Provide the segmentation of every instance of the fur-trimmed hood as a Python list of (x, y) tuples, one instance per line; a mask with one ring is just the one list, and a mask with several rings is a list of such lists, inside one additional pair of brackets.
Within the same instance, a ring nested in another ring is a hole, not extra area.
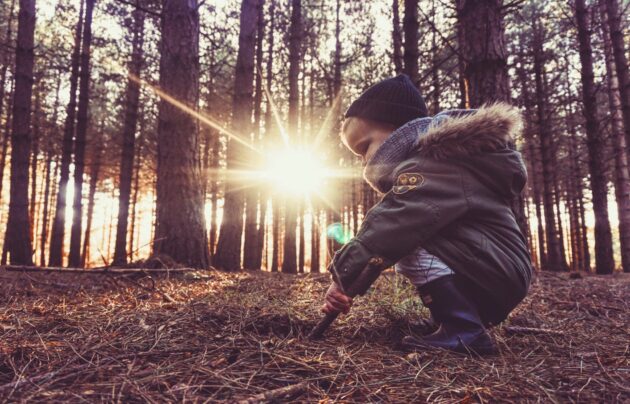
[(469, 156), (481, 153), (504, 149), (510, 143), (521, 134), (523, 126), (522, 118), (519, 109), (504, 103), (497, 103), (484, 106), (473, 112), (469, 113), (463, 110), (442, 113), (435, 116), (430, 129), (425, 133), (420, 135), (417, 145), (422, 155), (433, 158), (439, 159)]
[(477, 110), (464, 110), (446, 111), (433, 117), (429, 129), (419, 133), (416, 151), (422, 158), (455, 161), (489, 190), (506, 198), (513, 198), (520, 194), (527, 181), (527, 172), (520, 153), (511, 147), (520, 135), (523, 128), (523, 121), (520, 112), (517, 108), (504, 103), (497, 103), (484, 106)]

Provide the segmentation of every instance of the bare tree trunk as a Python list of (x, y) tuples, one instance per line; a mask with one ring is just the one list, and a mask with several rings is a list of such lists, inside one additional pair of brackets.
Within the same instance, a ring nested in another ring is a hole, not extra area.
[(66, 219), (65, 215), (66, 209), (67, 188), (69, 179), (69, 172), (72, 154), (76, 112), (76, 101), (79, 73), (79, 61), (81, 49), (81, 39), (83, 27), (83, 7), (84, 1), (81, 0), (80, 4), (79, 19), (76, 27), (74, 48), (71, 63), (70, 86), (70, 93), (64, 129), (64, 133), (62, 145), (62, 156), (60, 170), (60, 176), (56, 201), (55, 213), (52, 228), (51, 238), (49, 250), (49, 260), (48, 264), (51, 266), (61, 266), (63, 259), (63, 249)]
[(88, 262), (90, 255), (90, 242), (95, 201), (95, 195), (101, 166), (102, 146), (98, 145), (95, 151), (95, 154), (91, 169), (88, 199), (87, 220), (84, 236), (83, 243), (81, 261), (81, 266), (85, 267)]
[[(289, 101), (288, 124), (288, 131), (294, 138), (292, 143), (296, 143), (296, 137), (298, 130), (299, 98), (299, 85), (298, 81), (300, 69), (302, 32), (301, 0), (291, 0), (292, 6), (289, 45)], [(289, 196), (286, 199), (285, 227), (284, 240), (284, 253), (282, 265), (282, 272), (287, 273), (297, 273), (296, 239), (298, 203)]]
[[(175, 262), (197, 268), (206, 268), (209, 264), (207, 238), (205, 230), (204, 206), (198, 150), (199, 140), (199, 126), (195, 118), (163, 99), (159, 105), (158, 134), (158, 157), (156, 219), (154, 246), (154, 254), (168, 254)], [(160, 87), (168, 94), (196, 110), (198, 102), (199, 80), (199, 16), (197, 0), (164, 0), (161, 27)]]
[[(460, 45), (460, 51), (462, 55), (465, 80), (464, 89), (472, 108), (496, 101), (510, 102), (510, 94), (507, 65), (507, 53), (503, 15), (503, 0), (456, 0), (458, 24), (458, 39), (462, 41)], [(525, 218), (524, 201), (522, 195), (518, 195), (511, 203), (513, 213), (523, 235), (527, 235), (527, 223)]]
[(113, 261), (113, 265), (123, 265), (127, 263), (127, 239), (129, 208), (133, 170), (136, 128), (138, 119), (138, 115), (140, 91), (140, 83), (136, 80), (140, 77), (143, 60), (144, 22), (144, 12), (137, 8), (133, 12), (134, 23), (133, 28), (132, 53), (129, 65), (129, 79), (127, 83), (127, 88), (123, 134), (123, 139), (119, 183), (119, 202), (115, 249)]
[(133, 262), (135, 253), (135, 247), (137, 212), (137, 204), (140, 188), (139, 181), (141, 165), (141, 161), (143, 146), (143, 139), (145, 119), (141, 117), (140, 120), (139, 135), (136, 144), (136, 150), (135, 155), (138, 156), (134, 159), (135, 169), (134, 167), (133, 182), (132, 207), (129, 246), (129, 259)]
[(601, 16), (606, 65), (609, 104), (612, 117), (611, 121), (612, 137), (615, 160), (615, 190), (619, 222), (620, 249), (623, 272), (630, 272), (630, 173), (628, 159), (630, 155), (626, 153), (627, 147), (623, 129), (623, 120), (619, 88), (619, 81), (614, 66), (612, 45), (608, 33), (607, 17), (605, 0), (599, 0), (599, 7)]
[(69, 267), (79, 267), (81, 263), (81, 237), (83, 213), (82, 204), (83, 179), (86, 141), (88, 120), (89, 93), (90, 71), (90, 51), (92, 34), (91, 31), (93, 11), (95, 0), (86, 0), (86, 16), (82, 40), (80, 81), (79, 88), (79, 99), (77, 117), (77, 123), (74, 153), (74, 171), (73, 175), (74, 185), (73, 210), (69, 258)]
[[(233, 102), (232, 127), (235, 133), (250, 133), (252, 127), (251, 122), (253, 94), (253, 86), (255, 43), (258, 14), (259, 0), (243, 0), (241, 7), (239, 45), (235, 73), (235, 88)], [(243, 219), (244, 197), (243, 192), (239, 189), (240, 185), (233, 181), (228, 181), (226, 185), (223, 216), (217, 248), (216, 261), (216, 266), (231, 271), (241, 269), (241, 247), (243, 231)], [(246, 152), (241, 145), (231, 138), (228, 143), (227, 158), (227, 170), (243, 168), (242, 157)]]
[(20, 0), (16, 54), (15, 89), (13, 108), (13, 115), (11, 144), (12, 148), (11, 155), (10, 201), (6, 237), (5, 241), (11, 264), (22, 265), (33, 265), (32, 255), (28, 206), (28, 189), (23, 184), (28, 184), (29, 172), (31, 101), (33, 78), (34, 54), (35, 8), (35, 0)]
[(404, 14), (403, 21), (404, 43), (404, 73), (408, 75), (413, 83), (419, 88), (419, 76), (418, 63), (419, 53), (418, 49), (419, 45), (418, 30), (419, 30), (418, 17), (418, 0), (404, 0)]
[[(4, 128), (4, 132), (2, 150), (2, 154), (0, 160), (0, 200), (2, 199), (2, 195), (4, 179), (4, 175), (6, 164), (6, 159), (8, 151), (8, 146), (11, 139), (10, 137), (11, 131), (12, 117), (13, 109), (9, 107), (7, 110), (6, 118)], [(9, 104), (13, 105), (13, 98), (15, 86), (15, 82), (13, 79), (11, 82), (11, 88), (8, 97), (10, 101)]]
[[(620, 101), (625, 129), (625, 139), (628, 157), (630, 160), (630, 78), (629, 67), (626, 55), (626, 50), (624, 44), (624, 35), (621, 26), (621, 16), (617, 0), (605, 0), (611, 44), (615, 63), (616, 73), (618, 82)], [(623, 270), (626, 271), (626, 265)]]
[[(260, 245), (258, 241), (260, 227), (264, 227), (264, 217), (260, 213), (262, 209), (260, 200), (261, 188), (255, 183), (250, 189), (246, 190), (246, 217), (243, 264), (244, 268), (253, 269), (260, 269), (260, 264), (258, 264), (258, 258), (261, 254), (258, 249)], [(262, 98), (262, 66), (263, 50), (264, 28), (264, 13), (263, 0), (259, 8), (256, 39), (255, 91), (254, 96), (254, 144), (262, 144), (260, 141), (261, 106)]]
[[(6, 162), (6, 157), (10, 136), (9, 125), (11, 113), (11, 103), (8, 103), (6, 126), (2, 142), (2, 153), (0, 171), (0, 199), (1, 199), (3, 179), (4, 179), (4, 170)], [(7, 73), (8, 67), (11, 63), (10, 56), (10, 52), (4, 52), (2, 69), (0, 71), (0, 117), (1, 119), (4, 108), (5, 93)], [(16, 0), (11, 0), (11, 4), (9, 14), (9, 18), (7, 22), (6, 41), (7, 45), (13, 45), (12, 30), (15, 14), (15, 8)], [(13, 94), (12, 90), (9, 94)]]
[(400, 0), (392, 0), (392, 21), (393, 25), (392, 34), (393, 50), (392, 55), (395, 71), (397, 75), (403, 72), (402, 49), (402, 37), (400, 24), (399, 7)]
[(584, 0), (575, 0), (575, 7), (579, 44), (579, 49), (581, 65), (582, 90), (586, 123), (587, 142), (589, 153), (589, 166), (591, 181), (593, 209), (595, 216), (595, 238), (596, 272), (600, 274), (609, 274), (613, 272), (614, 264), (612, 249), (612, 239), (607, 206), (607, 188), (605, 172), (604, 140), (600, 132), (597, 117), (597, 110), (590, 33), (590, 28), (588, 22), (589, 17)]
[(42, 216), (42, 224), (40, 238), (40, 264), (42, 267), (46, 266), (45, 257), (47, 238), (49, 215), (49, 207), (50, 189), (51, 173), (52, 157), (53, 153), (51, 149), (48, 149), (46, 153), (46, 163), (44, 183), (45, 185), (44, 196), (44, 204)]
[(543, 199), (545, 222), (545, 237), (547, 245), (546, 264), (546, 269), (553, 271), (564, 271), (566, 268), (560, 246), (560, 241), (556, 224), (556, 219), (554, 213), (554, 171), (552, 141), (551, 137), (552, 135), (549, 125), (544, 80), (545, 73), (544, 68), (540, 27), (536, 26), (533, 41), (533, 50), (537, 112), (539, 130), (542, 165), (543, 191)]
[(214, 257), (218, 232), (218, 210), (219, 178), (218, 173), (220, 160), (220, 135), (218, 132), (214, 138), (212, 152), (212, 161), (211, 165), (212, 169), (211, 198), (211, 215), (210, 238), (210, 248), (209, 252), (211, 257)]
[(36, 245), (35, 238), (35, 234), (37, 230), (36, 223), (37, 189), (37, 175), (39, 150), (41, 103), (41, 99), (40, 95), (41, 89), (36, 88), (35, 93), (35, 104), (32, 118), (31, 157), (31, 168), (30, 183), (31, 187), (29, 208), (30, 228), (30, 237), (32, 246)]

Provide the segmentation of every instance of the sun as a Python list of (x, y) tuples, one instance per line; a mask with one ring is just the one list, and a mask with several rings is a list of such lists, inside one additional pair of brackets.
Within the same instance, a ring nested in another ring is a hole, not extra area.
[(322, 160), (315, 157), (313, 151), (299, 148), (287, 147), (277, 150), (266, 152), (267, 159), (263, 168), (262, 173), (263, 178), (269, 181), (269, 185), (278, 192), (290, 196), (307, 196), (321, 193), (326, 184), (325, 183), (326, 178), (329, 174), (329, 171)]

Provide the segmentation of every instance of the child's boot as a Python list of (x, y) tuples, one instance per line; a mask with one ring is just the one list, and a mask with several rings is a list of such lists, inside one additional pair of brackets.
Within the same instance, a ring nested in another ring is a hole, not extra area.
[(418, 288), (423, 302), (429, 309), (436, 322), (440, 325), (437, 331), (429, 335), (418, 338), (408, 336), (403, 339), (402, 343), (406, 348), (413, 349), (442, 348), (461, 353), (492, 354), (497, 352), (496, 346), (484, 327), (475, 304), (458, 289), (455, 283), (455, 275), (448, 275), (430, 282)]

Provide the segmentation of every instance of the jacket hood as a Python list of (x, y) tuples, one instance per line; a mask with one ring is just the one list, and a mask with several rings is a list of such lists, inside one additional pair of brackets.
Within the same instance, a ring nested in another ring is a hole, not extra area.
[(450, 114), (445, 116), (438, 125), (432, 126), (424, 134), (420, 134), (417, 145), (420, 154), (437, 160), (446, 159), (456, 159), (466, 166), (467, 170), (486, 186), (495, 192), (506, 197), (513, 197), (521, 193), (527, 179), (527, 174), (520, 153), (510, 148), (516, 138), (520, 136), (523, 128), (523, 121), (520, 111), (516, 108), (505, 103), (496, 103), (490, 105), (486, 105), (471, 113), (465, 114)]

